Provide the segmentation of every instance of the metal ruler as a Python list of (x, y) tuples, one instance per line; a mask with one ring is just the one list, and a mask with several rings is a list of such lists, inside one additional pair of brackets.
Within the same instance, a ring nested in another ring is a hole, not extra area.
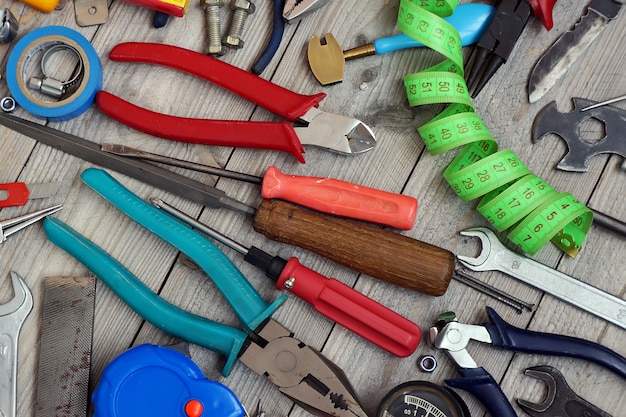
[(89, 277), (45, 277), (44, 282), (43, 308), (42, 319), (35, 417), (83, 417), (87, 415), (90, 369), (92, 349), (92, 334), (95, 303), (95, 289), (96, 279)]

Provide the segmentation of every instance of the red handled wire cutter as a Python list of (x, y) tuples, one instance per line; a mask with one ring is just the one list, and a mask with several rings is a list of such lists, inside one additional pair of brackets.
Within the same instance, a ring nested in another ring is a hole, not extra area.
[(310, 95), (301, 95), (219, 60), (197, 52), (170, 45), (132, 42), (119, 44), (110, 51), (109, 58), (114, 61), (148, 63), (173, 68), (212, 82), (294, 123), (282, 122), (244, 121), (199, 119), (179, 117), (157, 113), (135, 105), (104, 91), (97, 92), (96, 104), (103, 113), (133, 128), (155, 136), (173, 140), (219, 146), (254, 148), (285, 151), (296, 157), (300, 162), (304, 162), (302, 145), (314, 145), (336, 152), (350, 154), (361, 153), (372, 149), (377, 144), (370, 128), (360, 121), (349, 117), (324, 112), (318, 109), (319, 102), (326, 97), (325, 93)]

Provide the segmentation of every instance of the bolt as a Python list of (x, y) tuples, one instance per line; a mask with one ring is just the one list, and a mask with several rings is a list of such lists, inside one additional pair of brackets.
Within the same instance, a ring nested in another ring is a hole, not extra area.
[(208, 53), (209, 55), (218, 56), (223, 55), (226, 51), (221, 42), (221, 26), (220, 9), (224, 4), (223, 0), (200, 0), (201, 5), (205, 11), (207, 26), (208, 44), (209, 42)]
[(243, 47), (244, 43), (241, 36), (247, 17), (255, 11), (255, 5), (248, 0), (233, 0), (232, 7), (234, 10), (229, 31), (227, 35), (223, 37), (222, 42), (225, 45), (234, 48), (239, 49)]

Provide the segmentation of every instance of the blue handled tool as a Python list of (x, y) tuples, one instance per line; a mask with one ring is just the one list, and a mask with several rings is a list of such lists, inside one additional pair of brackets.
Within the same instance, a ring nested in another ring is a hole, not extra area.
[[(384, 54), (402, 49), (421, 47), (425, 45), (404, 34), (399, 34), (394, 36), (377, 39), (372, 43), (344, 51), (331, 33), (326, 33), (324, 43), (318, 36), (313, 36), (309, 42), (308, 49), (308, 58), (311, 69), (317, 80), (323, 85), (333, 84), (342, 81), (345, 61), (367, 56)], [(481, 38), (492, 19), (496, 10), (492, 5), (472, 3), (459, 5), (451, 16), (444, 19), (458, 31), (460, 36), (462, 45), (467, 46), (475, 43)]]
[(266, 376), (282, 393), (313, 414), (325, 417), (367, 417), (352, 388), (339, 367), (293, 336), (292, 332), (269, 317), (285, 298), (281, 296), (272, 305), (267, 305), (233, 263), (206, 238), (186, 225), (163, 213), (128, 190), (102, 169), (89, 168), (81, 176), (84, 182), (136, 222), (170, 243), (190, 258), (211, 278), (234, 310), (245, 331), (192, 314), (166, 301), (153, 292), (125, 267), (94, 243), (57, 219), (47, 219), (43, 227), (50, 241), (73, 256), (88, 268), (141, 317), (163, 331), (185, 341), (197, 344), (226, 356), (227, 360), (222, 374), (227, 377), (237, 359), (260, 375)]
[(525, 330), (513, 326), (504, 321), (492, 308), (486, 308), (490, 322), (482, 325), (470, 325), (457, 322), (454, 313), (447, 313), (441, 316), (436, 325), (430, 329), (430, 341), (435, 348), (445, 350), (458, 366), (462, 378), (446, 380), (447, 385), (468, 391), (482, 402), (492, 416), (505, 417), (513, 417), (517, 416), (505, 395), (493, 377), (483, 368), (477, 365), (465, 348), (471, 339), (511, 351), (571, 357), (591, 361), (626, 379), (626, 358), (611, 350), (594, 342), (569, 336)]
[(177, 345), (170, 347), (147, 344), (142, 344), (124, 352), (107, 365), (92, 396), (94, 407), (93, 417), (134, 417), (138, 416), (167, 417), (181, 416), (188, 417), (210, 416), (217, 417), (242, 417), (247, 416), (245, 409), (231, 390), (220, 383), (206, 379), (199, 367), (188, 357), (188, 353), (179, 350)]

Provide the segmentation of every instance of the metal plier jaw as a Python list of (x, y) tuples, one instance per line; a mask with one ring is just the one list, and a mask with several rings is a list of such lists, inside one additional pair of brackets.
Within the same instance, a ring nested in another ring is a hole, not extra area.
[(335, 365), (316, 351), (294, 337), (292, 332), (281, 325), (273, 319), (269, 319), (255, 332), (255, 336), (263, 339), (260, 343), (253, 340), (238, 359), (259, 375), (265, 375), (284, 394), (304, 409), (316, 415), (355, 417), (367, 417), (344, 373)]
[(292, 24), (297, 22), (305, 16), (322, 7), (328, 3), (328, 0), (286, 0), (283, 10), (283, 17), (287, 23)]
[(455, 363), (461, 368), (479, 368), (476, 363), (466, 350), (466, 348), (471, 339), (485, 343), (492, 343), (491, 336), (484, 326), (459, 323), (456, 321), (450, 321), (441, 330), (438, 326), (431, 327), (429, 334), (430, 344), (437, 349), (445, 350)]

